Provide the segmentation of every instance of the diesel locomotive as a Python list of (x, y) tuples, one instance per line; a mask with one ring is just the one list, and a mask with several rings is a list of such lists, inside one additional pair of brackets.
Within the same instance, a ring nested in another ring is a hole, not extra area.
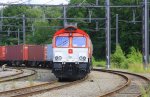
[(93, 48), (91, 40), (88, 34), (84, 31), (73, 26), (69, 26), (67, 27), (66, 27), (57, 31), (54, 35), (53, 38), (52, 46), (53, 50), (53, 64), (52, 71), (55, 75), (57, 78), (61, 79), (65, 78), (78, 79), (85, 77), (91, 71), (92, 67), (92, 56)]

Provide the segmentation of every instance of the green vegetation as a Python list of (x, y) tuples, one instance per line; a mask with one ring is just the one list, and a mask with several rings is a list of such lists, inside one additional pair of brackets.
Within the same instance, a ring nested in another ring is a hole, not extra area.
[(142, 53), (138, 50), (137, 50), (133, 47), (131, 47), (130, 50), (129, 54), (127, 54), (127, 58), (128, 64), (142, 64)]
[(148, 68), (149, 69), (144, 69), (143, 64), (129, 64), (129, 66), (128, 70), (132, 72), (143, 73), (148, 73), (146, 72), (150, 73), (150, 69)]
[(27, 42), (30, 44), (44, 44), (49, 43), (49, 45), (52, 41), (53, 32), (55, 31), (52, 30), (47, 28), (47, 29), (39, 27), (40, 26), (48, 26), (48, 24), (49, 26), (48, 21), (38, 21), (34, 23), (34, 25), (36, 29), (34, 32), (34, 35), (30, 36), (32, 35), (29, 35), (28, 38)]
[(150, 85), (149, 83), (147, 90), (149, 92), (146, 92), (145, 88), (141, 86), (140, 89), (141, 89), (142, 97), (150, 97)]
[(129, 71), (134, 72), (150, 72), (150, 69), (145, 70), (142, 63), (142, 55), (140, 51), (135, 49), (136, 48), (132, 47), (130, 48), (130, 52), (126, 55), (125, 56), (120, 46), (118, 44), (116, 47), (116, 51), (115, 51), (113, 55), (112, 53), (111, 60), (112, 68), (113, 68), (128, 69)]
[(126, 63), (127, 60), (120, 46), (118, 44), (116, 47), (116, 50), (114, 54), (112, 54), (111, 58), (111, 62), (114, 67), (121, 68), (128, 68), (127, 61)]
[[(57, 30), (49, 26), (59, 26), (63, 23), (62, 22), (54, 20), (46, 19), (47, 18), (53, 18), (61, 16), (61, 8), (53, 7), (37, 7), (19, 6), (8, 6), (3, 8), (3, 15), (5, 17), (15, 17), (13, 18), (7, 18), (1, 19), (0, 22), (1, 24), (1, 20), (2, 20), (3, 24), (3, 26), (0, 30), (0, 33), (1, 31), (2, 30), (4, 31), (1, 33), (0, 34), (0, 45), (14, 45), (18, 44), (18, 28), (20, 32), (20, 41), (22, 44), (23, 36), (22, 29), (23, 21), (22, 16), (25, 15), (26, 37), (27, 37), (26, 40), (28, 44), (40, 44), (51, 43), (53, 34)], [(2, 9), (0, 9), (0, 13), (2, 10)]]
[(93, 68), (94, 67), (105, 67), (106, 62), (103, 60), (95, 60), (94, 56), (92, 59)]

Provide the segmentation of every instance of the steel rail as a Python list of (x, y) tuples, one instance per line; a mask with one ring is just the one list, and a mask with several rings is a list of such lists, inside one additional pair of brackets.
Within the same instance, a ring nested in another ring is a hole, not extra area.
[(28, 90), (34, 88), (35, 88), (43, 86), (47, 86), (47, 85), (55, 83), (57, 81), (52, 81), (52, 82), (41, 84), (36, 85), (32, 86), (30, 86), (22, 88), (11, 90), (0, 92), (0, 95), (7, 95), (12, 94), (17, 92), (18, 94), (19, 91), (23, 91)]
[[(22, 88), (8, 91), (0, 92), (0, 95), (4, 94), (2, 95), (7, 95), (8, 92), (8, 94), (15, 93), (17, 94), (15, 95), (11, 95), (11, 97), (25, 97), (33, 95), (42, 93), (53, 90), (60, 89), (74, 85), (78, 83), (80, 83), (86, 80), (88, 78), (86, 75), (86, 77), (80, 80), (75, 81), (65, 84), (57, 86), (51, 86), (53, 85), (57, 83), (58, 83), (58, 81), (54, 81), (47, 83), (33, 86), (29, 87)], [(48, 88), (44, 89), (44, 87), (45, 87), (48, 86)], [(36, 89), (31, 91), (30, 89), (34, 89), (34, 88)], [(43, 89), (39, 89), (42, 87), (43, 87)], [(27, 90), (27, 94), (26, 92)]]
[[(149, 86), (150, 82), (150, 79), (144, 76), (134, 73), (127, 72), (115, 70), (111, 70), (99, 69), (93, 69), (95, 70), (107, 72), (119, 73), (117, 74), (121, 73), (119, 74), (126, 74), (131, 75), (142, 78), (143, 79), (148, 83)], [(106, 95), (108, 94), (101, 96), (99, 97), (104, 97), (112, 95), (116, 93), (117, 92), (118, 92), (117, 88), (116, 90), (113, 90), (109, 93), (111, 94)], [(140, 94), (136, 94), (138, 95), (134, 97), (142, 97), (143, 96), (141, 92)], [(144, 87), (147, 94), (149, 92), (148, 88), (146, 88)], [(120, 91), (124, 89), (123, 87), (122, 89), (118, 90)], [(131, 84), (131, 81), (130, 82)], [(128, 86), (129, 86), (129, 85), (128, 84)]]
[(11, 75), (4, 76), (0, 77), (0, 81), (1, 80), (4, 78), (6, 78), (16, 76), (20, 74), (24, 74), (22, 73), (25, 71), (21, 70), (18, 69), (19, 72)]
[(12, 78), (0, 80), (0, 83), (5, 82), (13, 81), (16, 80), (28, 77), (35, 75), (37, 72), (38, 71), (32, 70), (34, 72), (28, 75), (22, 76), (21, 77), (20, 74), (16, 76), (20, 76), (20, 77), (11, 76), (14, 77), (16, 78)]
[[(11, 97), (25, 97), (30, 96), (36, 94), (43, 93), (49, 91), (63, 88), (76, 84), (86, 80), (87, 78), (87, 77), (85, 78), (77, 81), (71, 82), (71, 83), (58, 86), (51, 87), (46, 89), (36, 90), (36, 88), (45, 87), (49, 85), (51, 86), (51, 85), (56, 83), (56, 81), (52, 82), (39, 85), (36, 86), (35, 84), (35, 86), (27, 87), (19, 89), (6, 91), (2, 92), (0, 92), (0, 95), (7, 95), (8, 92), (8, 95), (14, 93), (16, 93), (16, 95), (11, 95)], [(104, 72), (111, 73), (118, 75), (124, 78), (126, 81), (123, 85), (121, 85), (114, 90), (112, 91), (116, 91), (115, 92), (120, 90), (124, 88), (130, 84), (130, 79), (124, 75), (110, 71), (102, 70), (104, 71), (100, 70), (94, 70), (96, 71), (100, 71)], [(114, 94), (114, 92), (107, 92), (106, 94), (99, 96), (102, 97), (106, 97), (106, 96)], [(35, 88), (35, 91), (31, 90), (29, 90), (33, 88)], [(27, 91), (29, 92), (24, 92)]]
[[(139, 74), (127, 72), (114, 70), (116, 71), (114, 72), (118, 72), (131, 75), (139, 77), (145, 80), (145, 82), (146, 80), (149, 86), (150, 84), (150, 79), (146, 77)], [(144, 87), (147, 94), (149, 91), (148, 87)], [(142, 97), (143, 96), (141, 92), (140, 94), (135, 97)]]
[(112, 95), (115, 94), (115, 93), (120, 91), (127, 87), (129, 84), (130, 86), (131, 81), (128, 77), (122, 74), (112, 71), (101, 69), (92, 69), (95, 71), (105, 72), (110, 73), (121, 76), (122, 77), (127, 81), (122, 85), (121, 85), (114, 89), (105, 93), (105, 94), (100, 95), (99, 97), (107, 97)]

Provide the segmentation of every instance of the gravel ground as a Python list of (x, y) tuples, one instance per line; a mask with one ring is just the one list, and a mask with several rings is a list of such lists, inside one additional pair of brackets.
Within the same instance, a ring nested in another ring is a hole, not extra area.
[(128, 74), (124, 74), (127, 76), (131, 79), (131, 84), (123, 90), (112, 96), (113, 97), (136, 97), (142, 92), (142, 88), (143, 90), (145, 86), (146, 88), (148, 84), (147, 83), (145, 80), (139, 77)]
[(57, 79), (54, 74), (53, 74), (51, 70), (45, 69), (39, 69), (31, 68), (37, 71), (37, 74), (35, 76), (34, 81), (41, 82), (49, 82)]
[(30, 97), (96, 97), (100, 95), (101, 95), (107, 91), (111, 90), (117, 87), (125, 82), (126, 81), (122, 78), (120, 76), (108, 73), (92, 71), (89, 75), (89, 76), (88, 80), (87, 80), (83, 82), (66, 88), (55, 90), (54, 90), (44, 93), (32, 96)]
[[(9, 90), (14, 89), (20, 88), (26, 86), (33, 85), (35, 84), (31, 81), (27, 81), (23, 80), (25, 81), (21, 81), (17, 80), (19, 81), (15, 80), (13, 81), (0, 83), (0, 92)], [(16, 76), (14, 77), (20, 77), (18, 76), (22, 77), (20, 76), (25, 76), (30, 74), (34, 71), (23, 69), (24, 73)]]
[(49, 82), (54, 80), (58, 80), (57, 79), (53, 73), (50, 71), (52, 70), (44, 69), (30, 68), (27, 69), (36, 70), (37, 72), (34, 76), (25, 78), (24, 79), (20, 79), (22, 80), (25, 81), (23, 80), (28, 81), (29, 80), (34, 82), (34, 83), (38, 82), (36, 83), (42, 83)]
[[(39, 69), (35, 69), (34, 67), (34, 70), (38, 71), (37, 72), (37, 74), (33, 76), (20, 79), (9, 82), (0, 83), (0, 92), (4, 91), (8, 91), (9, 90), (21, 88), (31, 86), (40, 84), (48, 82), (54, 80), (56, 80), (56, 78), (51, 72), (51, 70)], [(23, 76), (31, 74), (33, 71), (30, 71), (33, 70), (32, 68), (29, 68), (32, 70), (30, 70), (24, 69), (23, 68), (24, 72), (24, 73), (19, 76)]]
[(3, 77), (16, 74), (20, 72), (20, 70), (14, 69), (8, 69), (8, 67), (6, 71), (4, 71), (0, 70), (0, 78)]
[(150, 79), (150, 73), (145, 73), (143, 74), (139, 73), (142, 75)]
[[(14, 69), (10, 68), (6, 68), (7, 71), (12, 71)], [(0, 67), (0, 72), (3, 72), (2, 67)]]

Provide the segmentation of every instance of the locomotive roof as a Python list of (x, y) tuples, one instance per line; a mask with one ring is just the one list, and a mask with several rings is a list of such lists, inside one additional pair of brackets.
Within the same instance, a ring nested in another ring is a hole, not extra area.
[(84, 31), (75, 27), (71, 26), (64, 28), (57, 31), (56, 32), (54, 35), (55, 36), (65, 33), (71, 33), (69, 32), (74, 33), (78, 33), (86, 36), (89, 37), (89, 35)]

